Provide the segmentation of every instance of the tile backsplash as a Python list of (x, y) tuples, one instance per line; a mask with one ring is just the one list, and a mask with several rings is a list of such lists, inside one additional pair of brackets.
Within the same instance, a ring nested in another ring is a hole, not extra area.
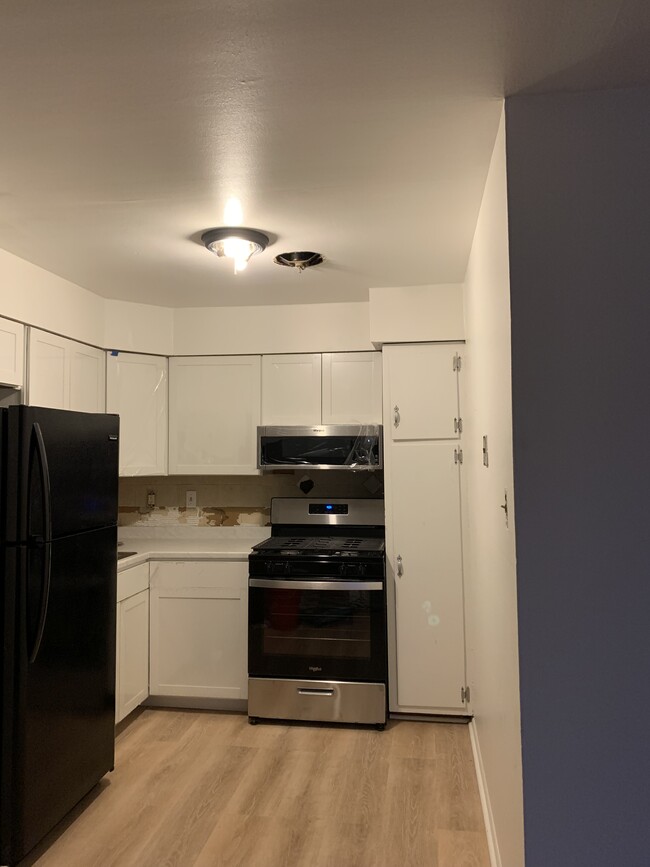
[[(383, 472), (323, 471), (310, 470), (306, 471), (265, 473), (259, 476), (139, 476), (119, 479), (119, 526), (149, 526), (153, 527), (182, 525), (204, 527), (227, 526), (262, 526), (270, 524), (270, 505), (272, 497), (383, 497)], [(196, 507), (186, 508), (186, 494), (189, 490), (196, 492)], [(149, 493), (154, 493), (155, 505), (148, 506)]]

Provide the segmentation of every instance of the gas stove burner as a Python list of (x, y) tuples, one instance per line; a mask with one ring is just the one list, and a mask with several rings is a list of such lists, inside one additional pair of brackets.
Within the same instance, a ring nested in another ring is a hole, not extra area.
[(273, 536), (255, 546), (255, 550), (262, 551), (279, 555), (293, 556), (315, 554), (321, 553), (330, 556), (352, 556), (384, 551), (384, 539), (372, 537), (365, 538), (355, 537), (291, 537)]

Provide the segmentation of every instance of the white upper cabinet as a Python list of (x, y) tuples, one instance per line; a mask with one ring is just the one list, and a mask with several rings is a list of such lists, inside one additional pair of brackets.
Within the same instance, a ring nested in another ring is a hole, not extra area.
[(120, 415), (120, 476), (144, 475), (166, 475), (167, 469), (168, 361), (162, 357), (119, 352), (107, 354), (107, 411)]
[(458, 439), (458, 420), (459, 416), (457, 359), (459, 346), (451, 344), (413, 344), (383, 346), (385, 376), (388, 382), (386, 423), (393, 441), (428, 439)]
[(105, 412), (105, 353), (97, 348), (32, 328), (29, 334), (28, 369), (28, 401), (32, 405), (87, 412)]
[(31, 405), (63, 409), (68, 409), (69, 397), (70, 365), (69, 360), (69, 341), (65, 338), (31, 328), (29, 336), (28, 365), (28, 400)]
[(0, 384), (20, 388), (24, 385), (24, 325), (0, 317)]
[(71, 341), (70, 352), (69, 409), (86, 412), (105, 412), (106, 402), (106, 356), (104, 351), (83, 344), (79, 344)]
[(321, 353), (280, 355), (266, 355), (262, 357), (262, 425), (305, 425), (320, 424), (321, 416)]
[(322, 421), (323, 425), (356, 423), (365, 424), (382, 424), (382, 358), (380, 352), (353, 352), (351, 353), (325, 353), (322, 357)]
[(260, 422), (261, 382), (261, 362), (259, 356), (203, 356), (170, 358), (170, 474), (257, 474), (256, 429)]
[(270, 355), (262, 357), (262, 425), (382, 424), (382, 371), (381, 352), (352, 352), (344, 353)]

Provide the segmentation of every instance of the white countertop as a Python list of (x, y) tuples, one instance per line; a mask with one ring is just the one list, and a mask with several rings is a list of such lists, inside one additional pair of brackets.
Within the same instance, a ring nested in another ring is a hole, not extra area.
[(151, 560), (227, 560), (232, 559), (245, 560), (254, 545), (270, 536), (270, 527), (197, 528), (183, 527), (181, 528), (159, 528), (152, 532), (152, 528), (119, 528), (118, 535), (119, 543), (118, 552), (131, 551), (136, 553), (117, 561), (118, 572)]

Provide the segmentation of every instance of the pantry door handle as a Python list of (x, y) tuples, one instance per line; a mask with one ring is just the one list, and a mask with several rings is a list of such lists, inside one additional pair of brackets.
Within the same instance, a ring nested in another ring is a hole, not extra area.
[(403, 560), (401, 555), (398, 555), (396, 559), (397, 565), (397, 576), (402, 578), (403, 574)]
[(401, 419), (399, 408), (396, 404), (394, 410), (394, 424), (395, 428), (399, 427)]

